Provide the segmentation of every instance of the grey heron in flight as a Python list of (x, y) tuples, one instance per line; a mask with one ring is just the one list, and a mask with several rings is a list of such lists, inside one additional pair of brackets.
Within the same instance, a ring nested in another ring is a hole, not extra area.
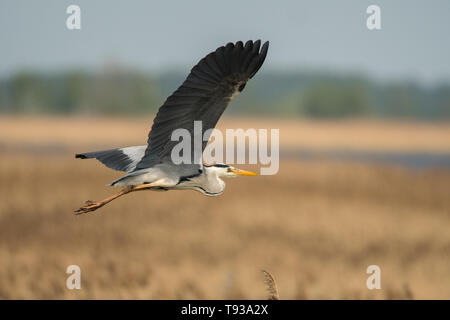
[[(249, 171), (241, 170), (226, 164), (203, 165), (200, 159), (194, 159), (198, 153), (192, 152), (190, 163), (175, 164), (171, 158), (172, 148), (179, 142), (170, 140), (172, 132), (177, 129), (186, 129), (193, 137), (194, 129), (194, 121), (202, 121), (202, 136), (207, 138), (202, 142), (200, 156), (204, 150), (213, 129), (231, 100), (244, 89), (247, 81), (252, 78), (262, 65), (266, 57), (269, 45), (268, 41), (261, 46), (261, 41), (253, 41), (230, 43), (215, 50), (202, 59), (194, 66), (184, 82), (164, 103), (159, 109), (148, 137), (147, 146), (136, 146), (77, 154), (76, 158), (86, 159), (95, 158), (106, 166), (115, 170), (127, 172), (124, 176), (112, 182), (109, 186), (119, 186), (123, 188), (120, 192), (98, 202), (87, 201), (85, 205), (75, 211), (76, 215), (96, 210), (113, 200), (128, 193), (140, 190), (183, 190), (188, 189), (198, 191), (208, 196), (218, 196), (225, 190), (225, 183), (220, 177), (234, 177), (238, 175), (258, 175)], [(191, 150), (194, 150), (194, 139), (191, 139)]]

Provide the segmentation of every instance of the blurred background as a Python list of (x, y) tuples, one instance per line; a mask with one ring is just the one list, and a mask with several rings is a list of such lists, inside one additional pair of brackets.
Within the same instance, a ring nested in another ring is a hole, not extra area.
[[(224, 299), (233, 298), (258, 299), (266, 296), (261, 269), (269, 270), (277, 280), (281, 299), (450, 299), (450, 170), (450, 44), (448, 40), (450, 3), (443, 1), (324, 1), (189, 1), (131, 1), (113, 4), (107, 1), (0, 1), (0, 298), (80, 299), (117, 298), (158, 299)], [(210, 199), (194, 192), (138, 193), (129, 195), (92, 214), (75, 217), (71, 213), (88, 199), (99, 200), (116, 191), (104, 186), (120, 175), (96, 162), (75, 160), (74, 153), (145, 143), (155, 113), (168, 95), (177, 88), (200, 58), (227, 42), (252, 39), (270, 40), (270, 50), (263, 67), (227, 109), (218, 128), (251, 128), (280, 129), (281, 168), (277, 175), (231, 180), (223, 196)], [(66, 267), (72, 264), (81, 266), (82, 290), (66, 290)], [(381, 267), (381, 290), (366, 289), (366, 268), (373, 263)], [(81, 7), (81, 30), (66, 29), (67, 7), (73, 3)], [(373, 3), (381, 7), (381, 30), (368, 30), (366, 8)]]

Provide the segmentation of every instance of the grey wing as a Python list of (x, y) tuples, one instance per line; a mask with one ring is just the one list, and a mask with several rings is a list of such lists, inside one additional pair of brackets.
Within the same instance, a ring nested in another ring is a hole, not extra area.
[[(204, 57), (192, 70), (182, 85), (170, 96), (160, 108), (155, 119), (147, 141), (148, 145), (143, 158), (137, 165), (135, 170), (151, 167), (159, 163), (170, 163), (172, 148), (180, 141), (171, 141), (172, 132), (176, 129), (187, 129), (191, 135), (191, 161), (199, 164), (199, 159), (194, 159), (194, 141), (194, 121), (202, 121), (202, 138), (206, 130), (213, 129), (229, 103), (237, 93), (243, 90), (247, 81), (252, 78), (262, 65), (267, 54), (269, 43), (265, 42), (261, 49), (261, 41), (256, 41), (248, 41), (244, 44), (240, 41), (235, 44), (229, 43)], [(201, 165), (180, 165), (184, 168), (176, 168), (186, 175), (197, 173)], [(200, 157), (208, 141), (208, 135), (201, 145)]]

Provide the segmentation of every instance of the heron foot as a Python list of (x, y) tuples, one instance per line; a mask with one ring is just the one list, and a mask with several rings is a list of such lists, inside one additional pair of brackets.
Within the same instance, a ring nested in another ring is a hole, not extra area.
[(102, 202), (94, 202), (90, 200), (85, 201), (85, 205), (74, 211), (75, 215), (81, 215), (81, 214), (93, 211), (101, 207), (106, 203)]

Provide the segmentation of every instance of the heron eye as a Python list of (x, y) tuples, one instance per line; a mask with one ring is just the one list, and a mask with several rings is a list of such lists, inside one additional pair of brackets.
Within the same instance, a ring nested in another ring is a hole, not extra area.
[(232, 172), (231, 168), (227, 168), (227, 172), (230, 173)]

